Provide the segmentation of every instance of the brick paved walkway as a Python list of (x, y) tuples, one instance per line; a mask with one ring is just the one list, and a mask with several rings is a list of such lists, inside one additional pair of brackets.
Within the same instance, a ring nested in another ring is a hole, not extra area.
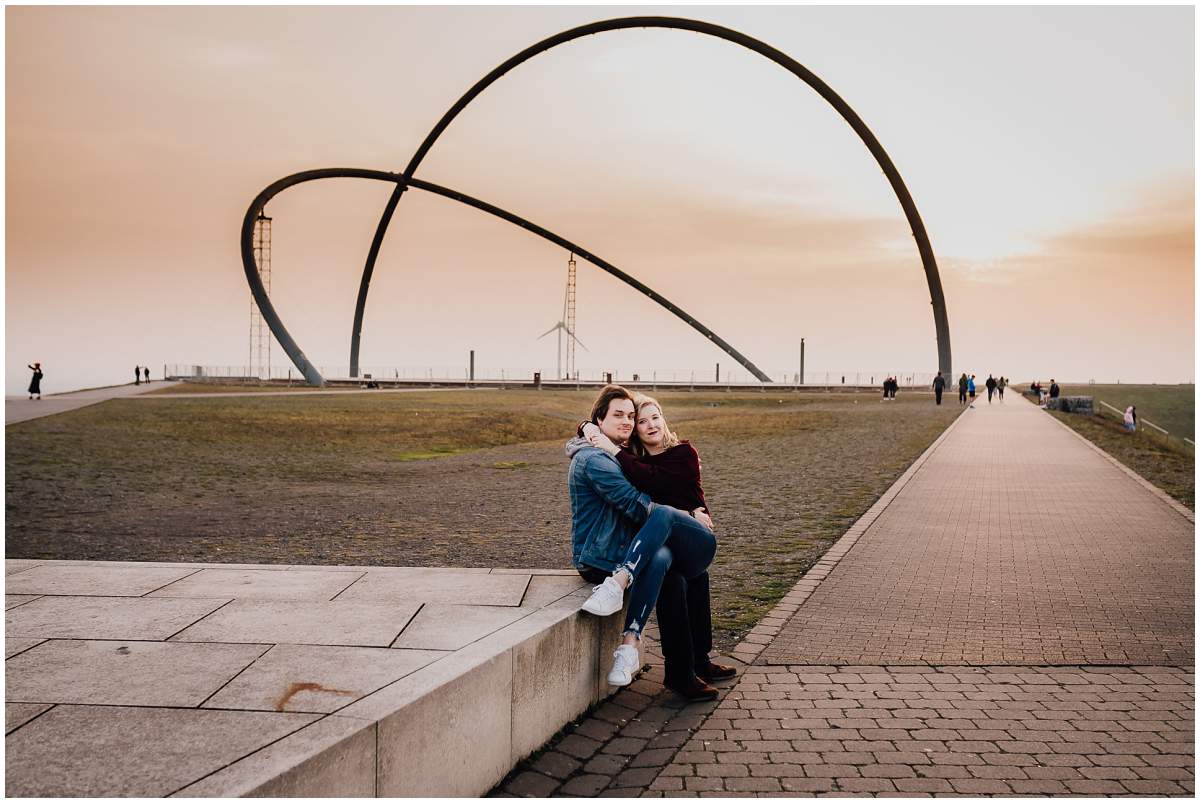
[[(1024, 794), (1187, 795), (1194, 793), (1194, 517), (1032, 405), (1018, 398), (1001, 405), (977, 401), (825, 556), (733, 652), (752, 665), (716, 705), (682, 707), (662, 694), (653, 674), (619, 696), (634, 708), (600, 710), (551, 750), (510, 777), (506, 793), (645, 796)], [(647, 738), (595, 725), (616, 713)], [(555, 757), (577, 746), (576, 735), (592, 739), (574, 765)], [(605, 775), (595, 757), (619, 756), (620, 771)]]
[(764, 662), (776, 664), (905, 663), (966, 664), (1179, 664), (1193, 661), (1194, 524), (1032, 404), (1016, 398), (1002, 405), (977, 401), (876, 520), (869, 533), (803, 605), (764, 653)]

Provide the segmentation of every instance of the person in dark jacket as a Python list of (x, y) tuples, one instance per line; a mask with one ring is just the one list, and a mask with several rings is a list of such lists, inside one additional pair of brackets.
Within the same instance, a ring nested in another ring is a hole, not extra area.
[(40, 366), (40, 362), (35, 362), (34, 364), (26, 366), (33, 372), (28, 390), (30, 400), (33, 400), (36, 394), (37, 401), (41, 399), (40, 383), (43, 377), (43, 373)]
[(991, 404), (997, 385), (995, 378), (990, 373), (986, 383), (988, 403)]
[(1055, 379), (1052, 379), (1049, 391), (1049, 397), (1053, 399), (1060, 397), (1061, 390)]
[(939, 371), (933, 382), (933, 387), (935, 395), (936, 404), (940, 406), (942, 402), (942, 397), (946, 383), (945, 379)]
[(959, 391), (959, 402), (961, 406), (967, 403), (967, 397), (969, 382), (967, 375), (963, 373), (958, 381)]
[[(702, 512), (712, 520), (701, 482), (701, 461), (695, 448), (687, 440), (680, 440), (668, 426), (657, 400), (645, 395), (637, 395), (636, 427), (627, 449), (621, 449), (616, 455), (624, 473), (636, 487), (648, 493), (655, 502), (690, 511), (698, 517)], [(712, 625), (708, 571), (689, 579), (679, 572), (669, 570), (664, 580), (657, 607), (664, 657), (666, 685), (677, 690), (693, 686), (692, 673), (704, 682), (734, 677), (736, 669), (712, 662), (709, 656), (712, 646)]]

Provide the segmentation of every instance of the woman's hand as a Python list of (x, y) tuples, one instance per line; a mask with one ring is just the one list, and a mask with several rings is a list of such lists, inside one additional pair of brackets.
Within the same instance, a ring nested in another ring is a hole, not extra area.
[(692, 516), (700, 522), (711, 531), (713, 530), (713, 523), (711, 518), (704, 508), (698, 508), (692, 511)]
[(598, 426), (590, 422), (584, 425), (583, 430), (584, 436), (591, 445), (601, 449), (609, 454), (614, 456), (619, 452), (619, 448), (605, 435), (601, 431)]

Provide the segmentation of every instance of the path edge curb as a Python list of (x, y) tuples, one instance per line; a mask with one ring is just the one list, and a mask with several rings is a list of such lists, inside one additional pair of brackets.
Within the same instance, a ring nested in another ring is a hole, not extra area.
[(858, 541), (870, 528), (970, 410), (968, 405), (946, 428), (913, 462), (864, 514), (857, 519), (826, 551), (822, 556), (797, 582), (793, 587), (743, 638), (728, 654), (732, 657), (748, 665), (755, 663), (789, 620), (832, 572)]

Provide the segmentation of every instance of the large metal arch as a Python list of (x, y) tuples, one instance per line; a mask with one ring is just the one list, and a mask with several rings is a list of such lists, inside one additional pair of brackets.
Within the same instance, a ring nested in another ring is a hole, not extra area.
[(268, 296), (259, 275), (253, 252), (254, 224), (267, 203), (281, 192), (298, 184), (329, 178), (362, 178), (393, 182), (406, 187), (410, 186), (448, 198), (504, 219), (568, 250), (633, 287), (681, 319), (731, 356), (763, 382), (771, 382), (770, 378), (729, 344), (693, 317), (640, 281), (582, 247), (528, 220), (481, 200), (449, 188), (416, 179), (406, 179), (400, 174), (357, 168), (328, 168), (297, 173), (274, 182), (260, 193), (251, 204), (243, 220), (241, 232), (241, 250), (243, 266), (255, 300), (266, 322), (279, 343), (311, 385), (323, 385), (324, 381), (319, 371), (309, 361), (285, 327)]
[[(535, 56), (562, 44), (597, 33), (634, 28), (659, 28), (689, 31), (715, 37), (740, 45), (769, 59), (800, 78), (832, 105), (858, 135), (881, 167), (900, 203), (917, 244), (931, 297), (938, 353), (939, 372), (946, 377), (951, 376), (951, 345), (946, 305), (935, 258), (925, 228), (909, 192), (893, 163), (871, 131), (850, 106), (816, 75), (784, 53), (750, 36), (715, 24), (683, 18), (647, 16), (614, 19), (586, 24), (549, 37), (527, 48), (499, 65), (470, 88), (442, 117), (427, 136), (411, 159), (385, 207), (371, 244), (360, 283), (352, 329), (350, 360), (351, 377), (357, 376), (362, 324), (369, 287), (381, 246), (400, 199), (408, 186), (416, 186), (412, 181), (413, 174), (435, 142), (458, 114), (485, 89), (509, 71)], [(762, 381), (771, 381), (756, 371)], [(726, 349), (736, 359), (736, 352)]]

